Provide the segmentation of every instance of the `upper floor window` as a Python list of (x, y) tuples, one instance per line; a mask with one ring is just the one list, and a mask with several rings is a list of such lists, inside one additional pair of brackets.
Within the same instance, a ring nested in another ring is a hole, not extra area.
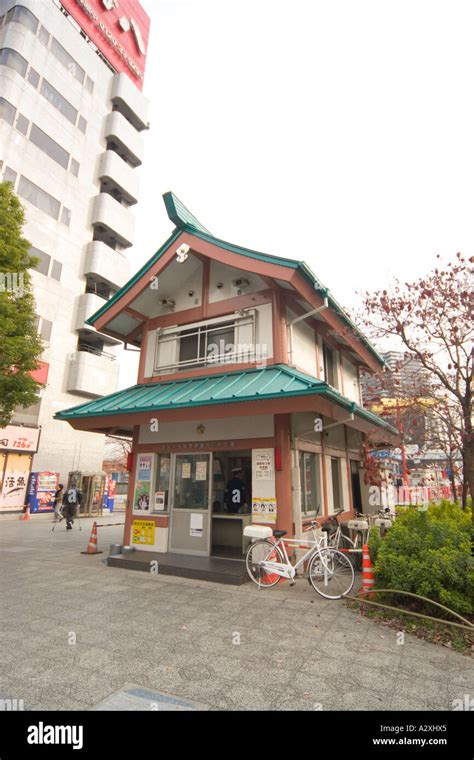
[(329, 347), (326, 343), (323, 343), (323, 351), (324, 367), (325, 381), (334, 388), (338, 388), (338, 379), (336, 355), (335, 351)]
[(76, 124), (78, 113), (76, 109), (50, 84), (47, 80), (43, 79), (41, 85), (41, 94), (61, 113), (74, 125)]
[(51, 52), (64, 67), (82, 84), (84, 83), (85, 75), (85, 71), (74, 59), (62, 45), (53, 37), (51, 45)]
[(4, 48), (0, 50), (0, 64), (5, 65), (16, 71), (23, 77), (25, 77), (28, 66), (27, 60), (16, 51), (10, 48)]
[(35, 34), (38, 28), (39, 22), (32, 12), (26, 8), (18, 4), (9, 10), (6, 15), (6, 23), (11, 22), (16, 22), (20, 23)]
[(192, 369), (236, 363), (248, 363), (256, 360), (255, 327), (255, 311), (242, 316), (211, 320), (186, 326), (163, 329), (157, 333), (154, 372), (173, 369)]

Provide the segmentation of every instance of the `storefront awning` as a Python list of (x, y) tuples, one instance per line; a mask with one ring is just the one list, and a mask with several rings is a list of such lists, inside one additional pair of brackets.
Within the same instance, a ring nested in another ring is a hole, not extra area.
[(136, 416), (145, 413), (157, 413), (164, 411), (257, 402), (263, 405), (266, 401), (277, 400), (282, 403), (286, 400), (304, 397), (321, 396), (351, 414), (392, 435), (397, 435), (397, 430), (381, 418), (347, 398), (323, 381), (315, 379), (285, 365), (271, 365), (264, 368), (222, 373), (187, 379), (137, 385), (60, 412), (55, 415), (56, 419), (67, 421), (74, 425), (75, 421), (130, 415)]

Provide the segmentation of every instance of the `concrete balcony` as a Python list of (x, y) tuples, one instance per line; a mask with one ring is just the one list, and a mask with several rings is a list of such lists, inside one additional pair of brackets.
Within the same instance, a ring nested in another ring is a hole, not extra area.
[(105, 123), (105, 136), (106, 140), (114, 143), (117, 147), (117, 152), (136, 167), (142, 164), (144, 151), (144, 147), (143, 138), (124, 116), (118, 111), (114, 111), (107, 116)]
[(107, 193), (101, 193), (93, 199), (92, 216), (91, 222), (93, 226), (101, 227), (111, 232), (121, 246), (125, 247), (129, 247), (133, 244), (134, 224), (134, 219), (128, 208), (122, 205)]
[(67, 384), (67, 392), (90, 397), (99, 397), (113, 393), (117, 390), (119, 373), (119, 365), (117, 361), (111, 359), (109, 355), (92, 353), (87, 351), (77, 351), (69, 355), (66, 380)]
[(148, 102), (137, 88), (125, 73), (119, 73), (114, 76), (112, 86), (111, 99), (114, 105), (115, 109), (120, 111), (131, 123), (139, 132), (146, 129), (148, 125), (147, 117), (148, 107)]
[(130, 206), (137, 203), (138, 198), (139, 178), (134, 169), (125, 163), (119, 155), (111, 150), (107, 150), (101, 157), (99, 168), (99, 178), (108, 191), (113, 190), (118, 190)]
[(115, 251), (103, 242), (97, 241), (93, 241), (87, 244), (84, 270), (84, 274), (106, 282), (116, 288), (120, 288), (129, 280), (129, 262), (125, 256)]
[(91, 329), (89, 325), (85, 324), (86, 319), (90, 317), (101, 308), (105, 305), (107, 301), (94, 293), (82, 293), (77, 300), (77, 308), (74, 329), (78, 330)]

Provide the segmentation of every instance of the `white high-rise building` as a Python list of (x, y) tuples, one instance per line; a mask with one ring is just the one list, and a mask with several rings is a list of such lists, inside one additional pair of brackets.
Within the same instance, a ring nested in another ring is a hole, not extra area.
[[(147, 129), (147, 103), (142, 93), (150, 21), (137, 0), (12, 0), (0, 0), (0, 180), (10, 180), (26, 211), (25, 233), (41, 263), (32, 274), (39, 329), (45, 345), (39, 377), (47, 382), (35, 407), (16, 410), (11, 426), (0, 431), (0, 508), (13, 508), (13, 501), (24, 502), (24, 496), (14, 487), (12, 473), (51, 470), (59, 472), (64, 480), (72, 470), (95, 471), (101, 468), (104, 438), (90, 433), (75, 432), (67, 425), (53, 419), (56, 411), (115, 391), (120, 370), (116, 348), (121, 342), (96, 331), (84, 321), (95, 312), (128, 280), (130, 252), (134, 235), (134, 219), (131, 207), (138, 202), (138, 170), (143, 158), (143, 131)], [(9, 477), (9, 493), (4, 486)]]

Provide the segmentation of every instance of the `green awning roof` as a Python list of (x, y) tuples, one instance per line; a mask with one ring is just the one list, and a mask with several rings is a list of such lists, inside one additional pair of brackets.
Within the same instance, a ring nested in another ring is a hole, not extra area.
[(225, 372), (215, 375), (163, 382), (136, 385), (107, 396), (58, 412), (54, 418), (65, 421), (119, 414), (126, 414), (223, 404), (227, 403), (307, 396), (318, 394), (335, 402), (343, 408), (365, 420), (396, 435), (398, 431), (376, 415), (364, 409), (339, 393), (321, 380), (315, 379), (285, 365), (271, 365), (264, 368), (230, 372)]

